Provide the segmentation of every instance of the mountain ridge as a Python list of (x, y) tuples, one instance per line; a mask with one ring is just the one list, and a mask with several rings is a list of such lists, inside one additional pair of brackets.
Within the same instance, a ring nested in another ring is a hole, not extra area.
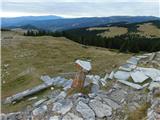
[(54, 19), (36, 20), (18, 21), (18, 22), (11, 19), (3, 19), (2, 17), (2, 27), (18, 27), (23, 26), (29, 24), (36, 27), (36, 28), (41, 29), (52, 31), (61, 31), (71, 29), (77, 28), (90, 27), (95, 26), (109, 24), (107, 23), (124, 22), (131, 23), (142, 22), (154, 20), (160, 20), (160, 18), (159, 17), (147, 16), (113, 16), (109, 17), (92, 17), (74, 18), (62, 18)]

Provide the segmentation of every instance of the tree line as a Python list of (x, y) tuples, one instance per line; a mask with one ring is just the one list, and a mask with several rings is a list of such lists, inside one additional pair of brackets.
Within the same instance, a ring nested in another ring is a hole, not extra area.
[(73, 41), (77, 42), (81, 44), (95, 46), (108, 48), (113, 49), (117, 49), (121, 52), (130, 52), (137, 53), (141, 51), (148, 52), (160, 51), (160, 38), (148, 38), (144, 36), (141, 36), (137, 34), (129, 34), (129, 33), (117, 36), (110, 38), (103, 37), (99, 36), (96, 35), (99, 33), (104, 32), (104, 30), (99, 30), (89, 31), (85, 29), (87, 28), (82, 28), (80, 29), (76, 29), (68, 30), (60, 32), (39, 31), (38, 32), (28, 31), (27, 32), (25, 35), (28, 36), (40, 36), (47, 35), (56, 37), (60, 37), (63, 36)]

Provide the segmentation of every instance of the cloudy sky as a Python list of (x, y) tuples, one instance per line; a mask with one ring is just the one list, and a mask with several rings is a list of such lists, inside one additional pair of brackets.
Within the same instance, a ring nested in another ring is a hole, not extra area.
[(160, 17), (160, 7), (159, 9), (160, 4), (159, 0), (2, 0), (1, 8), (1, 17), (9, 17), (24, 16), (28, 16), (33, 15), (31, 16), (50, 15), (56, 15), (69, 18), (78, 17), (89, 17), (93, 16), (97, 17), (106, 16), (125, 15), (134, 16), (156, 16)]

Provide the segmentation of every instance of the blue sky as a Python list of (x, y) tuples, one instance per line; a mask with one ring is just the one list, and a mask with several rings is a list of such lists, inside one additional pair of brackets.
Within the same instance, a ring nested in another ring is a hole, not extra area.
[(159, 4), (160, 6), (159, 0), (3, 0), (2, 3), (1, 17), (11, 17), (22, 16), (26, 16), (33, 15), (31, 16), (48, 15), (56, 15), (69, 18), (80, 17), (92, 17), (113, 16), (122, 16), (126, 15), (133, 16), (160, 16), (160, 11)]

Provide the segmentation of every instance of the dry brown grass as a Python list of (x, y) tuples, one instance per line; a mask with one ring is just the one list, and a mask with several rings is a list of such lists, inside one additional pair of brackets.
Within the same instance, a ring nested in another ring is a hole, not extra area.
[(147, 111), (150, 106), (150, 103), (145, 103), (143, 104), (138, 108), (134, 111), (130, 112), (129, 111), (129, 115), (128, 120), (145, 120), (145, 119), (147, 115)]
[(106, 31), (102, 33), (97, 34), (103, 37), (113, 37), (124, 34), (128, 32), (127, 28), (121, 27), (108, 27), (109, 31)]
[(90, 31), (99, 30), (109, 30), (109, 27), (92, 27), (90, 28), (86, 29)]
[(136, 32), (139, 34), (146, 37), (160, 37), (160, 29), (155, 26), (151, 23), (144, 23), (146, 24), (139, 25), (138, 30), (141, 32)]
[[(126, 61), (131, 55), (127, 54), (120, 53), (115, 51), (114, 52), (104, 48), (90, 47), (85, 48), (79, 44), (62, 37), (59, 38), (46, 36), (38, 37), (29, 37), (23, 36), (15, 32), (2, 32), (2, 82), (6, 82), (2, 86), (2, 100), (6, 97), (16, 93), (32, 87), (37, 85), (41, 83), (40, 76), (44, 74), (55, 76), (60, 73), (64, 73), (71, 72), (75, 71), (74, 64), (75, 59), (91, 59), (93, 68), (92, 73), (95, 74), (100, 74), (104, 73), (106, 69), (109, 73), (113, 68), (113, 66), (118, 66)], [(4, 66), (8, 63), (8, 67)]]
[(128, 32), (127, 28), (123, 27), (94, 27), (86, 29), (90, 31), (97, 30), (107, 30), (105, 32), (97, 34), (98, 35), (104, 37), (113, 37), (124, 34)]

